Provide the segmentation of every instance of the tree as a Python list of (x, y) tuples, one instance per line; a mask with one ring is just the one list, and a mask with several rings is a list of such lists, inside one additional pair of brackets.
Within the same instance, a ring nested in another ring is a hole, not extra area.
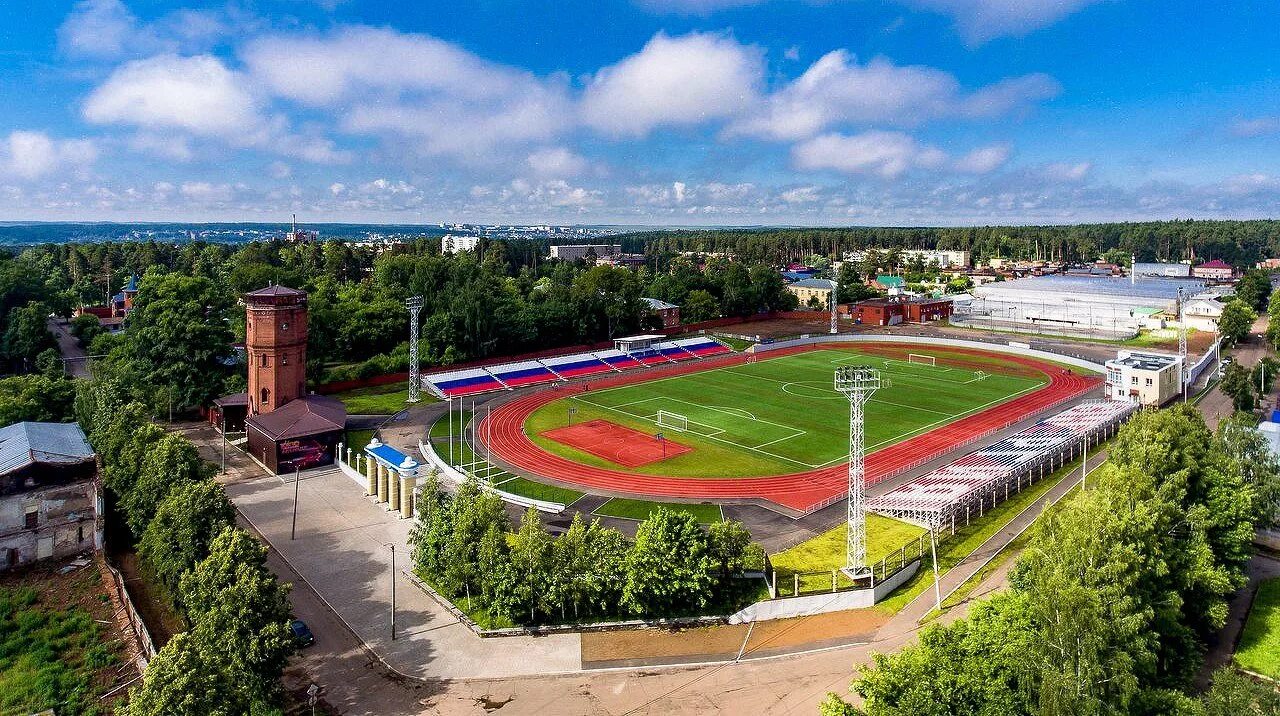
[(192, 633), (206, 654), (213, 654), (224, 664), (246, 701), (272, 701), (279, 687), (279, 679), (287, 660), (296, 647), (290, 627), (291, 611), (287, 597), (288, 587), (279, 583), (266, 565), (266, 547), (239, 528), (227, 527), (211, 542), (209, 554), (182, 578), (180, 588), (182, 602), (195, 626)]
[(1231, 362), (1224, 371), (1220, 387), (1222, 391), (1232, 398), (1233, 404), (1237, 411), (1250, 411), (1255, 407), (1254, 382), (1247, 369), (1242, 366), (1237, 362)]
[(230, 354), (233, 336), (229, 327), (230, 296), (208, 278), (173, 273), (152, 274), (143, 279), (128, 320), (129, 327), (107, 361), (108, 370), (118, 370), (136, 398), (146, 403), (155, 414), (207, 405), (222, 392), (227, 369), (223, 362)]
[(199, 638), (187, 631), (175, 635), (148, 664), (141, 684), (132, 691), (125, 712), (130, 716), (240, 716), (249, 712), (249, 706), (234, 683), (232, 677), (214, 655), (203, 650)]
[(677, 512), (660, 507), (639, 525), (633, 546), (626, 559), (626, 579), (623, 589), (623, 603), (632, 613), (651, 616), (666, 615), (706, 605), (713, 580), (708, 570), (707, 537), (693, 516), (685, 512)]
[(1218, 323), (1218, 331), (1224, 343), (1228, 345), (1233, 345), (1248, 336), (1253, 324), (1257, 319), (1257, 314), (1246, 304), (1242, 301), (1237, 299), (1228, 302), (1224, 308)]
[(75, 337), (80, 345), (87, 347), (97, 335), (103, 332), (100, 321), (97, 316), (89, 314), (82, 314), (72, 319), (70, 323), (69, 331), (73, 337)]
[(409, 535), (409, 542), (416, 572), (425, 579), (437, 583), (447, 564), (445, 555), (453, 529), (452, 499), (441, 487), (438, 473), (433, 470), (428, 475), (415, 500), (416, 521)]
[(536, 621), (536, 612), (540, 610), (546, 613), (549, 605), (548, 594), (549, 571), (551, 563), (552, 539), (543, 528), (537, 510), (531, 506), (523, 517), (520, 528), (511, 538), (509, 555), (511, 568), (508, 581), (502, 590), (509, 609), (508, 614), (513, 617), (528, 612), (530, 622)]
[(445, 546), (443, 573), (438, 576), (440, 585), (449, 595), (470, 594), (473, 586), (479, 589), (478, 579), (481, 575), (478, 549), (483, 537), (493, 528), (506, 532), (510, 526), (502, 500), (495, 493), (482, 490), (478, 480), (474, 475), (470, 475), (459, 488), (457, 494), (451, 503), (453, 513), (450, 519), (452, 531)]
[(235, 511), (220, 485), (210, 479), (178, 484), (159, 505), (155, 515), (148, 524), (139, 543), (138, 551), (173, 595), (177, 594), (182, 575), (208, 555), (213, 539), (225, 529), (235, 524)]
[(1280, 461), (1272, 453), (1268, 442), (1258, 430), (1256, 419), (1249, 413), (1237, 413), (1220, 422), (1216, 434), (1216, 440), (1223, 448), (1223, 452), (1231, 459), (1244, 482), (1252, 487), (1255, 498), (1253, 502), (1255, 522), (1260, 525), (1270, 525), (1280, 521)]
[(4, 354), (14, 366), (23, 371), (28, 371), (34, 368), (36, 357), (46, 349), (57, 349), (57, 343), (46, 326), (50, 310), (49, 306), (39, 301), (31, 301), (22, 307), (9, 309), (3, 339)]
[(681, 316), (683, 321), (687, 323), (693, 323), (715, 319), (719, 317), (719, 307), (714, 296), (706, 290), (698, 289), (689, 292), (681, 308)]
[(156, 513), (156, 509), (174, 487), (184, 483), (202, 481), (212, 477), (212, 467), (200, 457), (194, 445), (184, 437), (174, 434), (165, 434), (153, 443), (149, 439), (149, 433), (136, 449), (143, 452), (134, 484), (120, 495), (120, 504), (125, 513), (126, 520), (135, 535), (141, 536)]
[(707, 538), (708, 546), (708, 558), (716, 571), (719, 582), (723, 586), (728, 584), (732, 576), (744, 571), (746, 554), (750, 543), (750, 534), (741, 522), (733, 520), (723, 520), (710, 525)]
[(1259, 683), (1231, 667), (1221, 667), (1214, 672), (1210, 689), (1201, 699), (1202, 716), (1280, 716), (1280, 695), (1272, 685)]
[(1264, 271), (1256, 270), (1247, 271), (1237, 283), (1235, 295), (1240, 300), (1255, 310), (1260, 311), (1268, 306), (1268, 299), (1272, 291), (1269, 274)]
[(0, 379), (0, 426), (22, 421), (65, 422), (74, 418), (73, 406), (75, 397), (75, 387), (72, 381), (61, 377), (53, 378), (42, 375), (23, 375)]

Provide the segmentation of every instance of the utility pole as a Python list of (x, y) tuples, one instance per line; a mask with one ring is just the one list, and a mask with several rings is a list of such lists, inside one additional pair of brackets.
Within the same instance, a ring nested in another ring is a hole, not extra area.
[(936, 610), (941, 614), (940, 580), (938, 563), (936, 551), (936, 534), (933, 525), (930, 525), (931, 550), (932, 554), (932, 565), (934, 576), (934, 588), (935, 594)]
[(396, 573), (395, 550), (395, 543), (389, 544), (391, 555), (391, 637), (393, 641), (396, 639), (396, 624), (395, 620), (396, 612)]

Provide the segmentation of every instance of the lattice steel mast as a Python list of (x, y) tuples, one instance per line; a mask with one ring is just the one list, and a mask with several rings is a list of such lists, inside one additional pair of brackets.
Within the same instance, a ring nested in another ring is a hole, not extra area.
[(410, 314), (409, 365), (409, 377), (408, 402), (415, 403), (420, 400), (419, 357), (418, 352), (419, 318), (423, 303), (423, 296), (412, 296), (405, 301), (405, 305)]
[(830, 324), (830, 334), (834, 334), (838, 333), (837, 311), (838, 307), (838, 288), (839, 290), (838, 273), (837, 278), (833, 279), (833, 288), (831, 294), (830, 309), (831, 307)]
[(1180, 369), (1179, 374), (1181, 391), (1185, 403), (1188, 391), (1187, 340), (1187, 329), (1185, 319), (1185, 312), (1184, 289), (1180, 286), (1177, 291), (1178, 299), (1179, 328), (1178, 330), (1179, 342)]
[(848, 471), (848, 533), (846, 547), (847, 555), (845, 571), (853, 578), (865, 576), (870, 572), (866, 563), (866, 543), (864, 503), (865, 491), (864, 406), (874, 392), (882, 386), (879, 370), (854, 366), (844, 366), (836, 370), (834, 380), (835, 390), (845, 395), (850, 401), (850, 421), (849, 434), (850, 456)]

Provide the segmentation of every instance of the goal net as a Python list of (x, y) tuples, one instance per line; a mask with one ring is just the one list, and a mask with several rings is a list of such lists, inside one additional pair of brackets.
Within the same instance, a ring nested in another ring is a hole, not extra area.
[(936, 357), (931, 355), (919, 354), (910, 353), (912, 354), (908, 354), (908, 363), (922, 364), (932, 366), (936, 366)]
[(688, 431), (688, 420), (687, 416), (672, 412), (659, 410), (656, 417), (656, 424), (661, 427), (668, 428), (679, 431)]

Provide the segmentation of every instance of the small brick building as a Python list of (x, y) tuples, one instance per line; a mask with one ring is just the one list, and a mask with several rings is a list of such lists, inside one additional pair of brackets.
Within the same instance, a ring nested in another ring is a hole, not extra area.
[(949, 299), (916, 297), (898, 295), (882, 298), (871, 299), (855, 303), (851, 314), (857, 324), (882, 326), (903, 323), (923, 323), (946, 319), (952, 314), (953, 306)]
[(656, 328), (663, 329), (678, 328), (681, 323), (679, 306), (659, 299), (648, 297), (640, 299), (645, 305), (648, 315), (654, 317), (656, 324)]

